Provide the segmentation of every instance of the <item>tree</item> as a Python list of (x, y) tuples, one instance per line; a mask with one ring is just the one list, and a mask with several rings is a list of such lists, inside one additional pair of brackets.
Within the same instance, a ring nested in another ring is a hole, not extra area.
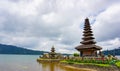
[(75, 56), (73, 57), (79, 57), (79, 54), (77, 53), (72, 54)]

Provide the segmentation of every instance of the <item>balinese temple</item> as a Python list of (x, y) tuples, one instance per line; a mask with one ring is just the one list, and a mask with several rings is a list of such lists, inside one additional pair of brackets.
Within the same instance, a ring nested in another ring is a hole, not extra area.
[(49, 54), (51, 59), (54, 59), (56, 54), (55, 51), (54, 45), (53, 47), (52, 45), (51, 52)]
[(94, 45), (97, 43), (93, 40), (96, 38), (93, 37), (93, 33), (90, 25), (89, 20), (87, 17), (85, 20), (84, 27), (83, 36), (82, 40), (84, 41), (79, 42), (82, 44), (74, 48), (76, 49), (80, 52), (80, 56), (84, 57), (85, 56), (95, 56), (96, 58), (97, 54), (98, 56), (97, 51), (100, 51), (102, 48), (100, 46)]
[(51, 51), (53, 53), (55, 53), (55, 50), (54, 46), (52, 46)]

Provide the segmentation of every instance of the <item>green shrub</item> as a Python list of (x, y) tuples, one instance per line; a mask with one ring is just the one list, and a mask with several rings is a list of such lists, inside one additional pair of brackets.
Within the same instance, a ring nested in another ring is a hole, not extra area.
[(72, 62), (68, 62), (68, 64), (75, 64)]
[(120, 67), (120, 61), (119, 61), (114, 64), (118, 67)]
[(79, 54), (77, 53), (72, 54), (75, 56), (73, 57), (79, 57)]
[[(90, 58), (84, 58), (83, 60), (81, 59), (73, 59), (65, 60), (66, 62), (70, 64), (76, 63), (80, 64), (78, 63), (87, 63), (98, 64), (102, 64), (105, 65), (103, 64), (111, 65), (115, 65), (117, 61), (118, 62), (118, 60), (95, 60), (94, 58), (88, 59)], [(118, 64), (116, 65), (120, 66)], [(119, 60), (119, 62), (120, 62), (120, 61)]]

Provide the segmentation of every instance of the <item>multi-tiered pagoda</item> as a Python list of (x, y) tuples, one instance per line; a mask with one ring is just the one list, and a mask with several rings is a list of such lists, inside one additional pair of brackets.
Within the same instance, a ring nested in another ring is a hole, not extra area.
[(55, 58), (55, 54), (56, 55), (54, 46), (52, 46), (51, 51), (49, 54), (50, 54), (50, 58), (53, 59)]
[(94, 39), (91, 28), (89, 21), (88, 17), (87, 19), (86, 17), (85, 21), (83, 34), (83, 38), (81, 39), (84, 40), (79, 43), (83, 44), (76, 47), (74, 48), (76, 49), (80, 52), (80, 56), (97, 56), (97, 51), (103, 49), (99, 46), (95, 45), (96, 42), (94, 41), (95, 37)]

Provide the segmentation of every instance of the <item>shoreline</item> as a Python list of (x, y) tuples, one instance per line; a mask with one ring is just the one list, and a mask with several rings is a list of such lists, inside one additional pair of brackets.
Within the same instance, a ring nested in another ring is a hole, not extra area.
[(65, 68), (75, 71), (73, 70), (80, 71), (96, 71), (98, 70), (87, 68), (82, 68), (70, 65), (69, 64), (61, 63), (60, 60), (56, 59), (37, 59), (37, 62), (42, 63), (54, 63), (63, 67), (64, 68)]
[(74, 63), (70, 62), (66, 62), (59, 59), (42, 59), (38, 58), (37, 61), (41, 63), (57, 63), (63, 66), (64, 67), (69, 68), (74, 70), (78, 70), (79, 71), (79, 70), (88, 71), (120, 71), (120, 68), (115, 65), (104, 64), (100, 64), (88, 63), (78, 63), (74, 62), (76, 63), (72, 62)]
[(115, 66), (106, 67), (102, 67), (94, 65), (90, 65), (78, 64), (70, 64), (62, 62), (60, 62), (60, 64), (66, 66), (67, 67), (74, 68), (83, 69), (81, 68), (86, 69), (88, 69), (88, 71), (120, 71), (120, 68), (119, 68)]
[(67, 68), (77, 70), (90, 71), (97, 71), (97, 70), (86, 68), (81, 68), (69, 65), (66, 65), (63, 67)]
[(57, 63), (61, 61), (61, 59), (42, 59), (38, 58), (37, 61), (43, 63)]

